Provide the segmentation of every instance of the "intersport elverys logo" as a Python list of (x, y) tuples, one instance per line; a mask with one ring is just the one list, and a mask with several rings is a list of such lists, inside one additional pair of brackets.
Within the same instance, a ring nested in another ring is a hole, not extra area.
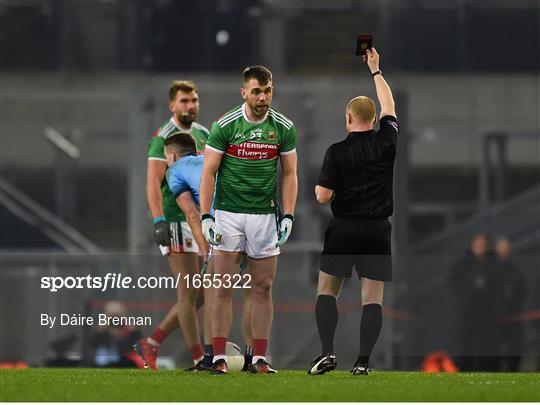
[(225, 152), (227, 155), (235, 158), (251, 160), (269, 160), (276, 159), (278, 156), (280, 148), (280, 144), (271, 144), (251, 142), (247, 141), (239, 144), (229, 144)]

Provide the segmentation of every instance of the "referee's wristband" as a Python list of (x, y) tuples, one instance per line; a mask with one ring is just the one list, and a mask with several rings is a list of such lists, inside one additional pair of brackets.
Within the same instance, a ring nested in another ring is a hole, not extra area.
[(378, 71), (372, 73), (372, 77), (375, 77), (377, 75), (382, 75), (382, 72), (380, 70), (376, 70)]
[(153, 218), (153, 223), (154, 225), (158, 223), (164, 221), (162, 222), (166, 222), (166, 220), (165, 216), (160, 216)]
[(288, 218), (292, 221), (294, 222), (294, 215), (290, 214), (285, 214), (282, 219)]
[(210, 219), (214, 220), (214, 217), (210, 214), (202, 214), (201, 217), (201, 221), (205, 220), (206, 219)]

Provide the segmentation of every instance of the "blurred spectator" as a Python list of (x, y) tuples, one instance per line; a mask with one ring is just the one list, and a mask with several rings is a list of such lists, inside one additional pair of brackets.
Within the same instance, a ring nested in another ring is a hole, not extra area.
[[(89, 359), (91, 365), (97, 367), (135, 367), (142, 368), (144, 365), (141, 359), (132, 350), (133, 345), (142, 337), (142, 332), (138, 329), (128, 326), (98, 326), (98, 329), (92, 337)], [(115, 301), (109, 301), (104, 308), (104, 313), (112, 317), (116, 317), (125, 316), (127, 311), (123, 304)]]
[(77, 367), (82, 365), (82, 359), (80, 353), (73, 349), (77, 342), (77, 334), (69, 334), (69, 335), (58, 338), (48, 344), (54, 353), (53, 356), (45, 360), (45, 366), (58, 368), (61, 367)]
[(500, 298), (498, 307), (497, 316), (502, 322), (499, 329), (500, 333), (499, 351), (501, 363), (501, 371), (509, 371), (514, 372), (519, 370), (525, 339), (523, 322), (514, 320), (515, 317), (523, 311), (523, 307), (527, 297), (527, 288), (525, 280), (523, 276), (511, 258), (511, 245), (508, 239), (503, 237), (498, 239), (495, 249), (497, 258), (497, 275), (499, 279), (499, 293), (497, 294)]
[(458, 367), (464, 371), (492, 371), (498, 369), (497, 358), (497, 349), (498, 345), (497, 328), (493, 321), (495, 314), (494, 305), (497, 301), (497, 278), (494, 269), (493, 257), (489, 254), (486, 234), (478, 234), (472, 239), (468, 254), (456, 263), (450, 275), (449, 284), (453, 291), (456, 299), (456, 308), (458, 315), (457, 333), (459, 346), (458, 359)]

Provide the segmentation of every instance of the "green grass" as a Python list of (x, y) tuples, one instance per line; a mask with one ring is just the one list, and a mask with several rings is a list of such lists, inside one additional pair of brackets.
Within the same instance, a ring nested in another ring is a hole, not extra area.
[(0, 401), (162, 401), (203, 401), (207, 402), (230, 401), (234, 402), (247, 401), (402, 401), (540, 401), (540, 373), (519, 373), (507, 374), (485, 373), (425, 374), (417, 372), (375, 372), (368, 376), (354, 376), (344, 371), (333, 372), (322, 376), (308, 376), (304, 371), (281, 371), (276, 375), (254, 375), (243, 373), (231, 373), (227, 375), (212, 375), (205, 373), (191, 373), (180, 371), (165, 371), (102, 369), (28, 369), (24, 370), (0, 370)]

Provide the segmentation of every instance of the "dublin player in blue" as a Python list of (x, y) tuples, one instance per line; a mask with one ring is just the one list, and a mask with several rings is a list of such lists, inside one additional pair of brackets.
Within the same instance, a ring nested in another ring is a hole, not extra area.
[(195, 241), (202, 250), (203, 255), (208, 254), (208, 244), (206, 243), (201, 230), (199, 213), (197, 209), (199, 202), (199, 187), (204, 155), (197, 155), (195, 147), (195, 142), (189, 133), (179, 132), (169, 137), (165, 142), (164, 147), (165, 155), (169, 168), (166, 174), (167, 183), (177, 202), (184, 211), (184, 208), (192, 214), (188, 216), (185, 210), (187, 221), (192, 230)]

